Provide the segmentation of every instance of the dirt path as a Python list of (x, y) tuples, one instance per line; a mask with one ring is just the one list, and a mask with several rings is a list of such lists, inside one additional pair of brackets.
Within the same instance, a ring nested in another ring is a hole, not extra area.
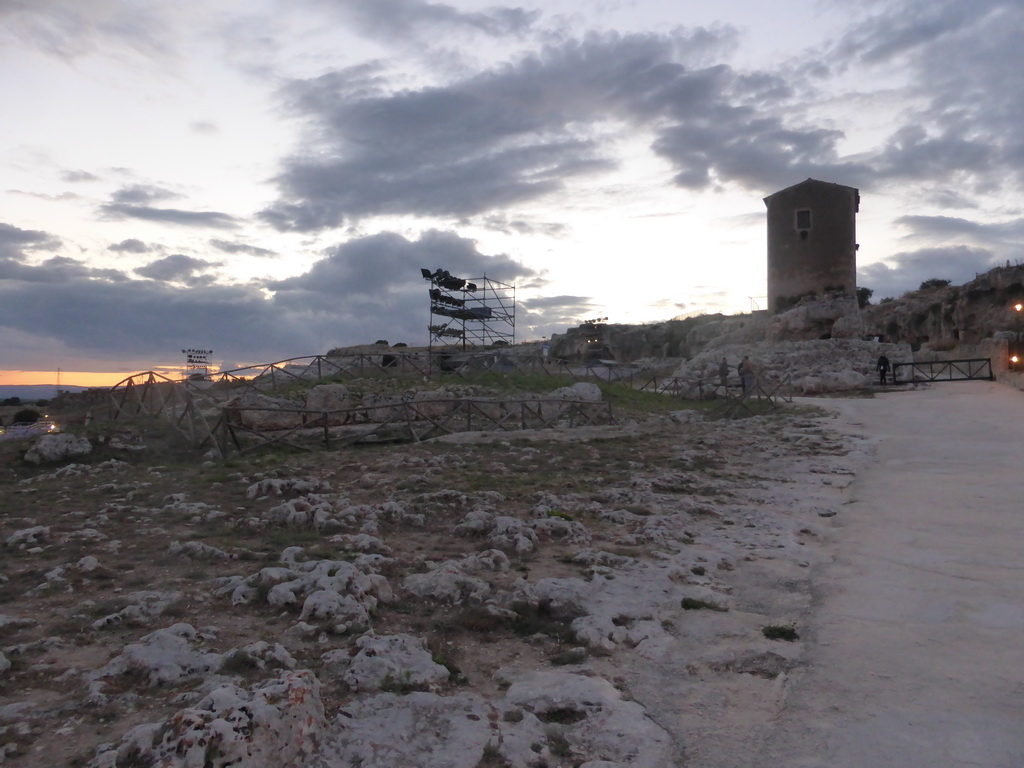
[(816, 766), (835, 768), (970, 766), (993, 768), (1024, 766), (1024, 475), (1024, 394), (991, 382), (941, 383), (924, 390), (892, 393), (872, 400), (835, 401), (842, 421), (878, 439), (875, 456), (853, 485), (851, 500), (836, 517), (836, 561), (815, 574), (817, 605), (807, 631), (806, 667), (791, 674), (786, 704), (759, 755), (751, 755), (751, 765)]

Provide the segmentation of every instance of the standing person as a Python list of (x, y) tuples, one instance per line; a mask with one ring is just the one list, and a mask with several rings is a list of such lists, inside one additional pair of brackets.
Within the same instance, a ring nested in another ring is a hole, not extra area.
[(726, 358), (723, 357), (718, 369), (718, 375), (722, 389), (727, 388), (727, 384), (729, 373), (729, 366)]
[(756, 369), (754, 363), (750, 360), (749, 356), (744, 356), (739, 366), (739, 370), (743, 386), (743, 392), (751, 391), (754, 387), (756, 376)]
[(887, 375), (891, 369), (891, 365), (889, 360), (883, 353), (878, 359), (876, 367), (879, 374), (879, 381), (880, 385), (887, 385)]

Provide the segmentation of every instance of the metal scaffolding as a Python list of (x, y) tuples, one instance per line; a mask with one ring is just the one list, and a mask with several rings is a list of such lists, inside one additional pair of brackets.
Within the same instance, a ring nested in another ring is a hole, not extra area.
[(430, 347), (459, 345), (463, 349), (473, 346), (513, 345), (515, 341), (515, 286), (484, 277), (465, 280), (453, 276), (446, 270), (438, 269), (433, 272), (422, 268), (422, 275), (429, 283), (430, 313), (428, 326)]

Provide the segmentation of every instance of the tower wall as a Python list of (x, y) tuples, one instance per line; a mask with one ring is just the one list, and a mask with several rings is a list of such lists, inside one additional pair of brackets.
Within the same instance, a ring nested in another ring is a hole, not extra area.
[(853, 296), (856, 292), (856, 214), (859, 208), (859, 191), (855, 188), (809, 179), (763, 199), (767, 207), (768, 287), (769, 312), (773, 314), (788, 308), (800, 297), (809, 294), (823, 295), (831, 291), (841, 291)]

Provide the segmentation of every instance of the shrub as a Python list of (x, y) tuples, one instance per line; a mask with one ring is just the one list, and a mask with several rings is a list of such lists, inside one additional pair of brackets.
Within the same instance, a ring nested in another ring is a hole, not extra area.
[(13, 423), (34, 423), (39, 420), (42, 416), (39, 412), (31, 409), (23, 409), (14, 414)]

